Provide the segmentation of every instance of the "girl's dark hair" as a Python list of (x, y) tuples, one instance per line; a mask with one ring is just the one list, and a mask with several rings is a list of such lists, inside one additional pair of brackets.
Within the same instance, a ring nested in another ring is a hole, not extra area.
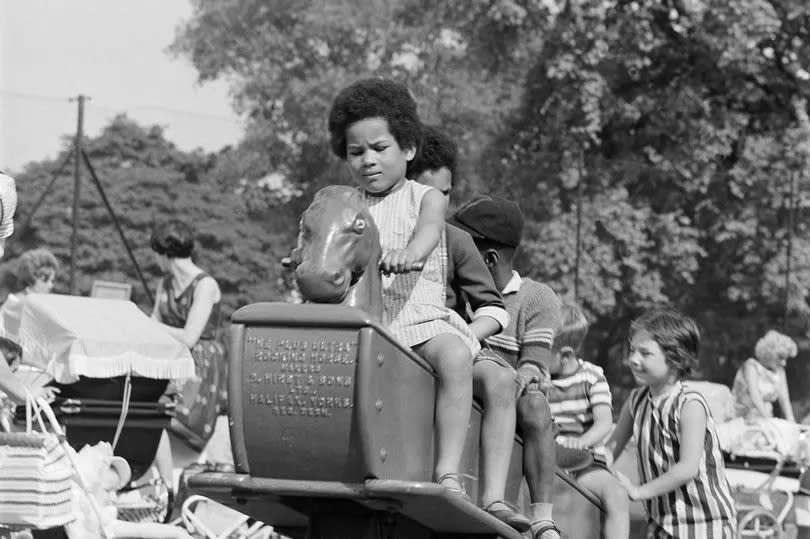
[(405, 86), (392, 80), (375, 78), (361, 80), (341, 90), (333, 102), (328, 121), (331, 150), (342, 159), (347, 157), (346, 138), (346, 130), (352, 124), (364, 119), (379, 117), (387, 122), (389, 130), (401, 148), (418, 148), (420, 136), (420, 121), (417, 111), (416, 103)]
[(663, 351), (667, 363), (676, 371), (678, 379), (683, 379), (692, 375), (698, 364), (698, 356), (700, 340), (700, 334), (696, 322), (691, 318), (673, 309), (657, 309), (646, 312), (631, 323), (631, 335), (639, 331), (646, 331)]
[(156, 226), (151, 236), (150, 245), (153, 251), (169, 258), (189, 258), (193, 252), (195, 243), (192, 229), (182, 221), (172, 220)]
[(55, 273), (59, 267), (58, 261), (54, 255), (50, 250), (43, 248), (40, 248), (27, 251), (20, 256), (19, 263), (19, 276), (20, 284), (24, 287), (32, 286), (39, 279), (45, 279), (48, 273)]
[(436, 127), (425, 125), (422, 129), (422, 133), (419, 150), (413, 160), (408, 163), (407, 177), (414, 179), (425, 171), (432, 171), (447, 167), (451, 175), (451, 182), (455, 183), (457, 171), (458, 153), (458, 146), (447, 134)]

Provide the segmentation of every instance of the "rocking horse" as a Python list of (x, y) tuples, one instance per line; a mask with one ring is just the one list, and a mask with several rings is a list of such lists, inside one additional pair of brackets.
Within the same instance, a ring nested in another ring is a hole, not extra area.
[[(204, 472), (189, 478), (189, 488), (272, 525), (283, 534), (314, 539), (361, 538), (451, 539), (464, 537), (520, 539), (521, 535), (467, 500), (432, 482), (434, 375), (427, 362), (399, 344), (382, 324), (381, 278), (378, 266), (381, 253), (378, 230), (357, 189), (334, 185), (320, 190), (301, 218), (298, 244), (284, 264), (292, 270), (306, 304), (258, 303), (239, 309), (232, 318), (229, 394), (230, 428), (237, 473)], [(563, 481), (557, 487), (570, 518), (563, 520), (579, 539), (593, 536), (593, 522), (598, 528), (598, 510)], [(480, 408), (474, 407), (461, 469), (465, 487), (473, 500), (477, 499)], [(522, 445), (516, 436), (507, 487), (507, 500), (521, 505)]]

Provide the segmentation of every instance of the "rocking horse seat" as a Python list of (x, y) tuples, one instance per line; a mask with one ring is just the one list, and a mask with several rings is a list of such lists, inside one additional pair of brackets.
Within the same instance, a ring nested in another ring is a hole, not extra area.
[[(518, 534), (468, 500), (432, 482), (433, 458), (434, 371), (423, 359), (399, 344), (389, 332), (362, 311), (342, 305), (262, 303), (244, 307), (233, 314), (229, 383), (231, 436), (236, 473), (204, 472), (188, 477), (189, 487), (196, 493), (206, 496), (283, 530), (301, 528), (312, 522), (328, 522), (331, 514), (391, 510), (408, 521), (397, 526), (415, 525), (439, 533), (464, 533), (471, 536), (517, 538)], [(481, 408), (474, 403), (460, 474), (471, 500), (477, 500)], [(518, 505), (522, 478), (522, 441), (515, 435), (506, 492), (507, 501)], [(578, 494), (564, 479), (558, 482), (558, 491)]]
[[(233, 314), (230, 387), (231, 431), (237, 470), (255, 477), (325, 481), (363, 482), (368, 478), (431, 481), (433, 468), (434, 372), (422, 358), (400, 345), (387, 330), (360, 310), (339, 305), (259, 303), (244, 307)], [(475, 405), (461, 471), (473, 495), (477, 482), (477, 450), (481, 410)], [(519, 475), (515, 475), (515, 495)]]
[[(242, 512), (260, 511), (263, 521), (273, 523), (274, 528), (283, 533), (288, 529), (302, 528), (308, 523), (304, 514), (315, 511), (332, 512), (338, 510), (344, 513), (361, 513), (365, 511), (382, 511), (400, 514), (421, 526), (438, 533), (461, 534), (465, 537), (499, 537), (505, 539), (521, 539), (521, 534), (468, 501), (435, 483), (391, 480), (369, 480), (359, 483), (321, 482), (256, 478), (238, 474), (206, 472), (189, 477), (189, 487)], [(267, 503), (267, 499), (278, 499), (289, 507), (286, 511)], [(397, 522), (397, 529), (408, 525), (403, 522)]]

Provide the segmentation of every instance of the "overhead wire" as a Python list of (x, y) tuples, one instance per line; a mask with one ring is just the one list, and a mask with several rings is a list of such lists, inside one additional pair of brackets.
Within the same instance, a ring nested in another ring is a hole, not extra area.
[[(93, 101), (91, 107), (100, 110), (105, 110), (109, 112), (124, 112), (136, 110), (149, 110), (194, 117), (205, 119), (225, 122), (241, 126), (242, 122), (238, 119), (196, 111), (175, 108), (151, 104), (127, 104), (117, 105), (106, 103), (103, 101), (99, 102)], [(50, 96), (4, 89), (0, 89), (0, 96), (5, 96), (19, 99), (28, 100), (69, 103), (69, 97)]]

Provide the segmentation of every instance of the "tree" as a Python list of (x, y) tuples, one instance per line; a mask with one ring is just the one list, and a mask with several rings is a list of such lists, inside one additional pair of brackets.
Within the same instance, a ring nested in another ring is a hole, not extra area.
[[(192, 18), (180, 28), (171, 50), (190, 59), (199, 72), (200, 83), (223, 77), (231, 82), (235, 108), (247, 117), (248, 127), (244, 142), (237, 148), (246, 178), (253, 182), (275, 172), (297, 188), (304, 200), (309, 200), (314, 190), (328, 182), (345, 181), (336, 159), (330, 156), (326, 140), (326, 116), (332, 100), (340, 88), (357, 79), (370, 76), (392, 77), (409, 85), (418, 101), (424, 121), (441, 124), (458, 140), (467, 159), (462, 171), (467, 187), (477, 191), (481, 186), (472, 157), (480, 152), (496, 131), (515, 101), (525, 59), (508, 61), (487, 51), (532, 35), (531, 43), (539, 41), (529, 21), (542, 19), (548, 11), (539, 3), (531, 9), (515, 9), (516, 3), (504, 0), (493, 2), (435, 2), (400, 0), (391, 2), (321, 1), (301, 3), (282, 0), (215, 1), (196, 0)], [(500, 29), (487, 41), (467, 39), (471, 31), (481, 35)], [(497, 61), (500, 66), (496, 75), (492, 69)]]
[[(164, 137), (162, 127), (143, 127), (123, 116), (117, 116), (97, 137), (86, 139), (84, 146), (139, 262), (153, 286), (160, 274), (148, 244), (154, 223), (170, 218), (182, 218), (196, 230), (198, 263), (216, 278), (222, 289), (226, 316), (232, 310), (249, 302), (281, 298), (285, 288), (277, 261), (289, 251), (286, 239), (264, 221), (250, 218), (243, 197), (232, 189), (226, 189), (209, 178), (209, 171), (216, 166), (217, 156), (199, 152), (183, 153)], [(151, 308), (107, 212), (85, 171), (81, 195), (77, 273), (80, 293), (88, 293), (94, 279), (133, 282), (134, 300), (145, 309)], [(58, 181), (35, 217), (30, 230), (18, 230), (8, 246), (7, 258), (12, 259), (27, 249), (42, 246), (50, 248), (65, 265), (69, 265), (73, 183), (66, 172)], [(71, 150), (67, 139), (63, 152), (56, 160), (32, 163), (17, 177), (20, 223), (50, 179), (50, 172)], [(0, 282), (7, 292), (16, 290), (15, 263), (3, 264)], [(57, 289), (67, 289), (68, 274), (64, 269), (58, 274)]]
[[(704, 376), (728, 380), (734, 363), (718, 361), (720, 356), (742, 359), (750, 355), (756, 338), (768, 327), (783, 325), (786, 298), (794, 317), (787, 322), (793, 335), (807, 331), (807, 267), (805, 262), (807, 190), (806, 170), (807, 140), (806, 104), (808, 7), (800, 2), (753, 0), (740, 2), (568, 1), (546, 34), (546, 43), (524, 84), (523, 100), (508, 127), (493, 143), (488, 160), (507, 181), (501, 189), (523, 199), (537, 225), (539, 240), (529, 245), (530, 269), (548, 277), (559, 290), (572, 289), (573, 222), (579, 193), (583, 193), (584, 248), (580, 273), (586, 276), (582, 300), (597, 318), (594, 334), (600, 361), (611, 367), (610, 350), (619, 351), (628, 320), (652, 302), (672, 303), (697, 316), (707, 336), (703, 362)], [(785, 245), (791, 205), (797, 210), (790, 288), (785, 291)]]
[[(325, 143), (325, 117), (332, 96), (349, 81), (372, 74), (393, 77), (410, 85), (426, 121), (443, 125), (461, 144), (465, 191), (496, 191), (521, 201), (529, 228), (520, 271), (547, 281), (572, 300), (575, 272), (580, 274), (581, 300), (595, 319), (593, 355), (619, 379), (617, 361), (630, 319), (650, 305), (669, 302), (697, 316), (704, 330), (703, 375), (728, 380), (736, 362), (748, 356), (758, 335), (768, 327), (785, 325), (793, 335), (807, 332), (808, 309), (805, 297), (810, 281), (807, 262), (808, 154), (810, 128), (806, 116), (808, 86), (810, 6), (798, 0), (516, 0), (355, 2), (249, 2), (197, 0), (193, 17), (179, 30), (173, 51), (191, 58), (203, 81), (227, 77), (232, 83), (235, 106), (250, 119), (248, 135), (235, 152), (245, 173), (212, 172), (220, 181), (247, 180), (247, 185), (276, 172), (296, 193), (285, 206), (298, 210), (317, 187), (340, 176)], [(578, 206), (582, 209), (582, 248), (579, 268), (574, 268)], [(790, 279), (786, 286), (786, 243), (791, 238)], [(269, 195), (264, 207), (283, 205)]]

